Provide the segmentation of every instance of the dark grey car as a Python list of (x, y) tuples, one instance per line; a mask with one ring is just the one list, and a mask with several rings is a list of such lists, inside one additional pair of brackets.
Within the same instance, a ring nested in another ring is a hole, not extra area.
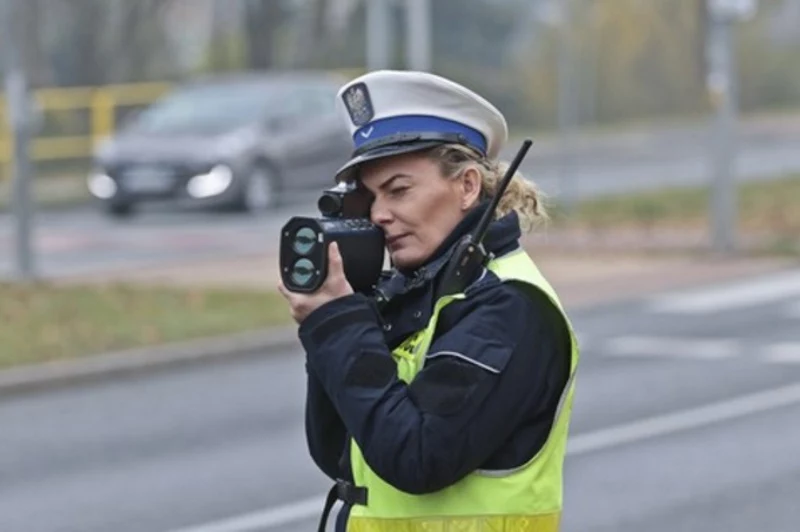
[(230, 207), (252, 211), (265, 210), (278, 205), (286, 194), (332, 186), (334, 172), (348, 159), (352, 146), (346, 126), (335, 112), (335, 94), (345, 80), (328, 72), (288, 72), (239, 75), (200, 80), (181, 86), (144, 110), (122, 128), (95, 153), (93, 169), (87, 183), (91, 192), (113, 215), (129, 214), (137, 204), (152, 201), (173, 201), (211, 207)]

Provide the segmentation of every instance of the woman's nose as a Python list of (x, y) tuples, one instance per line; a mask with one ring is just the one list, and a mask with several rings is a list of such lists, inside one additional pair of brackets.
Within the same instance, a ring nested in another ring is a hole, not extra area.
[(370, 214), (371, 221), (375, 224), (380, 226), (384, 226), (391, 222), (392, 218), (391, 214), (389, 210), (383, 206), (377, 200), (373, 202), (371, 207)]

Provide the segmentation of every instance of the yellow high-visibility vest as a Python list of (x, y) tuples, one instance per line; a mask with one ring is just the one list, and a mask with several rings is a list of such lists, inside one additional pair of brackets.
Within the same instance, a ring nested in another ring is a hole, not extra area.
[[(386, 483), (369, 467), (355, 441), (351, 440), (351, 466), (355, 485), (368, 488), (367, 505), (354, 505), (349, 514), (347, 532), (490, 532), (503, 531), (526, 532), (555, 532), (559, 530), (563, 496), (562, 473), (574, 392), (574, 378), (579, 359), (579, 347), (572, 325), (567, 317), (555, 291), (526, 252), (521, 249), (489, 261), (487, 268), (504, 281), (519, 281), (545, 293), (563, 314), (569, 329), (572, 343), (569, 379), (560, 399), (553, 426), (545, 443), (538, 453), (522, 466), (508, 471), (474, 471), (455, 484), (431, 494), (415, 495), (403, 492)], [(432, 340), (440, 312), (448, 304), (466, 296), (462, 293), (442, 297), (436, 303), (430, 320), (426, 328), (411, 336), (393, 352), (400, 379), (408, 384), (421, 368)]]

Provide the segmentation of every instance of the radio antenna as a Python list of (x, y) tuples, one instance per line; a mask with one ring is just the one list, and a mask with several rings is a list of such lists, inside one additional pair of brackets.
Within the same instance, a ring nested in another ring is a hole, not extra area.
[(491, 201), (487, 209), (473, 231), (470, 234), (472, 242), (477, 244), (481, 243), (490, 224), (499, 203), (508, 186), (532, 144), (532, 140), (525, 139), (520, 149), (510, 164)]
[(492, 220), (500, 200), (532, 144), (532, 140), (526, 139), (513, 160), (510, 164), (489, 205), (473, 231), (465, 235), (458, 243), (442, 274), (440, 285), (437, 289), (437, 298), (446, 295), (463, 292), (476, 275), (484, 266), (489, 257), (482, 245), (482, 241)]

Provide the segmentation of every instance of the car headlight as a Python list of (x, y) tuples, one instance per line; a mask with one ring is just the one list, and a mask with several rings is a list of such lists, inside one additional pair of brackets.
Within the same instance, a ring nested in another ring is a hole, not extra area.
[(87, 185), (90, 193), (94, 196), (100, 199), (109, 199), (116, 195), (118, 188), (116, 183), (112, 178), (102, 171), (93, 171), (87, 178)]
[(233, 180), (233, 170), (227, 165), (220, 164), (213, 167), (209, 172), (197, 175), (191, 178), (187, 184), (187, 191), (190, 196), (200, 199), (215, 196), (222, 193), (229, 188)]

